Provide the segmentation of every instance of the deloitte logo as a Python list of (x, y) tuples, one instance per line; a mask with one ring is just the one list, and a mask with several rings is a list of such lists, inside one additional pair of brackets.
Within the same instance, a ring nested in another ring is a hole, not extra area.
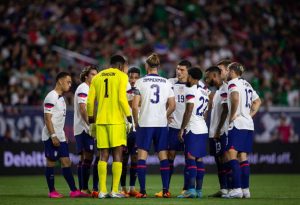
[(22, 151), (18, 154), (15, 154), (9, 151), (5, 151), (4, 154), (4, 167), (45, 167), (46, 163), (46, 161), (44, 156), (44, 152), (39, 152), (33, 151), (32, 153), (28, 154)]

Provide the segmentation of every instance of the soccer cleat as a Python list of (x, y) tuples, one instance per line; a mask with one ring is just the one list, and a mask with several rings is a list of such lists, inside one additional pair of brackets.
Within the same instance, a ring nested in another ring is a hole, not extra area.
[(135, 190), (131, 190), (128, 192), (129, 196), (134, 197), (139, 193), (139, 192)]
[(62, 198), (63, 196), (63, 195), (54, 190), (54, 191), (48, 193), (48, 197), (51, 198)]
[(196, 190), (196, 196), (197, 194), (196, 198), (202, 198), (202, 190)]
[(171, 194), (169, 191), (165, 193), (163, 193), (163, 198), (171, 198)]
[(188, 189), (190, 190), (186, 190), (183, 194), (178, 196), (177, 198), (196, 198), (197, 196), (196, 190), (194, 189)]
[(109, 194), (107, 193), (99, 192), (98, 194), (98, 198), (101, 199), (108, 198), (109, 196)]
[(243, 194), (243, 198), (251, 198), (251, 196), (249, 188), (245, 188), (247, 189), (242, 189)]
[(184, 193), (188, 190), (182, 190), (181, 194), (176, 197), (178, 198), (184, 198)]
[(109, 194), (110, 198), (125, 198), (124, 194), (120, 193), (112, 192)]
[(98, 198), (99, 192), (97, 191), (92, 191), (91, 196), (93, 198)]
[(232, 190), (228, 192), (228, 194), (223, 197), (225, 198), (241, 198), (243, 197), (243, 193), (241, 188), (235, 188), (237, 189), (232, 189)]
[(120, 194), (122, 194), (125, 198), (129, 198), (130, 197), (129, 192), (125, 191), (121, 191)]
[(222, 197), (222, 195), (227, 195), (228, 191), (226, 189), (222, 189), (217, 192), (208, 196), (208, 197), (212, 197), (217, 198)]
[(81, 190), (82, 193), (86, 194), (90, 197), (92, 193), (89, 189), (85, 189), (87, 190)]
[(147, 198), (147, 194), (145, 192), (144, 194), (139, 192), (138, 192), (135, 197), (138, 198)]
[(89, 197), (91, 196), (87, 194), (82, 192), (79, 190), (74, 190), (76, 191), (71, 191), (69, 196), (72, 198)]
[(158, 198), (163, 198), (163, 191), (159, 191), (161, 192), (155, 193), (155, 197)]

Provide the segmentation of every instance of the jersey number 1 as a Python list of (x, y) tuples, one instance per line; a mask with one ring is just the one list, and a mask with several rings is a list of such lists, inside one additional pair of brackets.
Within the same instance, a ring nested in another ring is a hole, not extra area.
[(110, 97), (108, 95), (108, 79), (107, 78), (104, 80), (105, 84), (105, 93), (104, 97), (106, 98)]

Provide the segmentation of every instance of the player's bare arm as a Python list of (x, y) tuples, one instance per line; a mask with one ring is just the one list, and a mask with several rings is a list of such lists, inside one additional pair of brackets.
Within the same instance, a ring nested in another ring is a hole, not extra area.
[(135, 95), (132, 101), (132, 109), (133, 117), (136, 129), (138, 126), (138, 117), (139, 107), (140, 99), (140, 95)]
[(181, 126), (181, 128), (178, 134), (178, 137), (181, 142), (183, 142), (183, 137), (184, 129), (185, 129), (187, 125), (190, 120), (194, 106), (194, 103), (186, 103), (186, 108), (183, 116), (183, 120)]
[(238, 107), (239, 101), (239, 93), (237, 92), (234, 92), (230, 93), (231, 108), (230, 112), (229, 123), (230, 123), (235, 120), (237, 116), (236, 117), (236, 112)]
[(58, 147), (59, 145), (60, 147), (60, 144), (59, 140), (56, 135), (55, 132), (52, 121), (51, 122), (52, 114), (48, 113), (46, 113), (45, 112), (44, 117), (45, 124), (49, 132), (49, 134), (51, 137), (51, 138), (53, 145)]
[(168, 104), (167, 109), (167, 117), (169, 120), (170, 115), (175, 111), (176, 107), (175, 97), (170, 97), (169, 99), (168, 97), (167, 106)]
[(257, 99), (252, 102), (250, 113), (250, 116), (253, 117), (254, 117), (254, 116), (257, 112), (259, 109), (261, 105), (261, 101), (260, 98)]
[(222, 111), (219, 123), (217, 127), (215, 136), (214, 137), (215, 139), (219, 139), (220, 137), (221, 128), (223, 127), (227, 117), (228, 113), (228, 107), (227, 103), (223, 103), (222, 106), (223, 110), (222, 108)]

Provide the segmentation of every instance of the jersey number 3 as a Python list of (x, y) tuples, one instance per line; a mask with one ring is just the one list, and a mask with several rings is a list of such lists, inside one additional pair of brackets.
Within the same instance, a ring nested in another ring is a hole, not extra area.
[(151, 103), (156, 104), (159, 102), (160, 97), (159, 93), (160, 95), (160, 87), (156, 84), (152, 84), (151, 87), (151, 89), (154, 89), (154, 94), (153, 92), (154, 96), (154, 100), (153, 97), (150, 101)]

